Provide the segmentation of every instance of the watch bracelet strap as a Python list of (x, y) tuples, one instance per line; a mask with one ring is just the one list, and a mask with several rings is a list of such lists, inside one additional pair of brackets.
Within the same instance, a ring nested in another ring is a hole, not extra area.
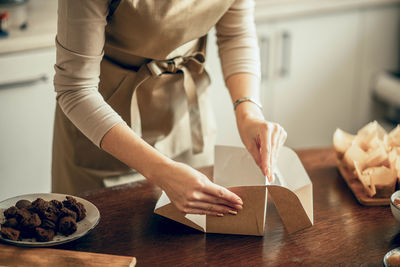
[(255, 100), (254, 98), (250, 97), (242, 97), (244, 98), (240, 98), (236, 100), (233, 104), (234, 109), (235, 111), (237, 107), (240, 103), (247, 102), (251, 102), (255, 104), (256, 106), (262, 110), (262, 105)]

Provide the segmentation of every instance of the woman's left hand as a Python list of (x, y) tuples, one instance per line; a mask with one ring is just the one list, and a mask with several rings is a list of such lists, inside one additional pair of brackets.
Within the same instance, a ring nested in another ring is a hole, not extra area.
[(239, 132), (241, 139), (245, 146), (252, 156), (264, 175), (268, 177), (269, 182), (274, 182), (273, 174), (280, 148), (284, 143), (286, 141), (287, 135), (286, 131), (278, 123), (270, 122), (265, 120), (261, 111), (254, 103), (248, 102), (244, 102), (237, 106), (236, 112), (236, 119)]

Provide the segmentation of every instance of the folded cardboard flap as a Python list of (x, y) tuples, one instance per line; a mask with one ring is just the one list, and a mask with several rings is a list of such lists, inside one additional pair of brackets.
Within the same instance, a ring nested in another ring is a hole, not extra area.
[(267, 203), (266, 190), (266, 186), (242, 186), (238, 187), (231, 187), (228, 189), (240, 196), (244, 204), (244, 208), (234, 216), (214, 217), (216, 216), (206, 216), (206, 232), (211, 233), (237, 234), (244, 235), (252, 235), (261, 236), (264, 234), (265, 224), (265, 208)]
[[(287, 147), (282, 147), (277, 163), (277, 167), (281, 174), (281, 176), (285, 181), (285, 188), (289, 189), (297, 198), (291, 198), (293, 206), (297, 206), (302, 208), (307, 216), (297, 216), (297, 214), (292, 214), (293, 220), (299, 221), (298, 226), (296, 231), (305, 228), (305, 227), (300, 226), (304, 224), (303, 221), (309, 221), (310, 225), (309, 226), (313, 225), (314, 220), (313, 215), (313, 190), (312, 183), (305, 169), (296, 153), (291, 149)], [(289, 209), (287, 212), (284, 210), (279, 211), (279, 207), (277, 206), (277, 202), (273, 198), (277, 199), (276, 194), (274, 196), (271, 195), (274, 203), (278, 210), (282, 219), (282, 213), (290, 213)], [(300, 201), (299, 206), (295, 202), (296, 200)], [(284, 221), (285, 227), (286, 225)]]
[(289, 234), (308, 227), (312, 226), (313, 222), (309, 219), (305, 210), (302, 206), (302, 204), (297, 195), (288, 189), (281, 186), (276, 186), (272, 185), (268, 187), (268, 191), (283, 222)]
[[(156, 205), (156, 207), (154, 211), (155, 213), (160, 215), (171, 219), (201, 231), (205, 232), (205, 221), (204, 219), (204, 224), (200, 224), (195, 221), (196, 220), (191, 220), (191, 216), (186, 215), (177, 209), (169, 200), (165, 192), (162, 192), (162, 194)], [(197, 215), (200, 216), (205, 216), (203, 215)]]
[(267, 201), (267, 189), (289, 234), (313, 225), (313, 211), (312, 184), (296, 153), (288, 147), (282, 147), (278, 161), (278, 169), (280, 180), (271, 185), (267, 185), (266, 178), (261, 172), (249, 153), (244, 148), (223, 146), (216, 146), (215, 153), (214, 182), (227, 188), (241, 197), (243, 201), (243, 209), (235, 216), (214, 217), (214, 216), (183, 214), (175, 208), (164, 192), (156, 204), (155, 213), (171, 219), (204, 232), (250, 235), (264, 235)]

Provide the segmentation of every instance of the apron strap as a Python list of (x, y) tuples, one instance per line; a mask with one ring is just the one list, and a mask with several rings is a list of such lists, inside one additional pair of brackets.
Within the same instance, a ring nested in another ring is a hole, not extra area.
[(109, 12), (107, 16), (107, 21), (110, 21), (115, 11), (119, 5), (121, 0), (112, 0), (110, 4), (109, 5)]
[(133, 86), (134, 91), (131, 102), (131, 126), (136, 133), (141, 136), (142, 133), (139, 109), (135, 110), (132, 107), (138, 107), (137, 98), (137, 91), (146, 80), (153, 76), (159, 76), (165, 73), (173, 73), (182, 72), (184, 78), (183, 85), (187, 99), (189, 115), (190, 127), (192, 143), (192, 150), (193, 154), (197, 154), (203, 152), (204, 146), (203, 134), (200, 113), (199, 103), (197, 94), (196, 85), (192, 76), (192, 72), (197, 73), (201, 73), (204, 67), (203, 64), (205, 61), (205, 46), (206, 37), (202, 37), (200, 49), (192, 55), (184, 57), (180, 56), (167, 60), (153, 60), (148, 63), (141, 66), (137, 73), (137, 77)]

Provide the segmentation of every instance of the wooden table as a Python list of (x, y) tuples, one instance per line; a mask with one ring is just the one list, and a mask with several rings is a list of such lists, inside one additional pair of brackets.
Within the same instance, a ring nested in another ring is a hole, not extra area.
[(146, 181), (86, 193), (81, 196), (91, 201), (99, 208), (102, 217), (99, 225), (88, 235), (76, 241), (57, 247), (62, 249), (112, 254), (137, 257), (138, 266), (263, 266), (297, 266), (301, 265), (312, 266), (382, 266), (382, 259), (386, 252), (400, 245), (400, 226), (391, 214), (390, 207), (366, 207), (359, 205), (338, 172), (334, 152), (331, 148), (297, 151), (313, 183), (314, 191), (314, 226), (292, 234), (287, 234), (271, 201), (269, 201), (265, 233), (263, 237), (213, 234), (205, 234), (152, 213), (161, 190)]

